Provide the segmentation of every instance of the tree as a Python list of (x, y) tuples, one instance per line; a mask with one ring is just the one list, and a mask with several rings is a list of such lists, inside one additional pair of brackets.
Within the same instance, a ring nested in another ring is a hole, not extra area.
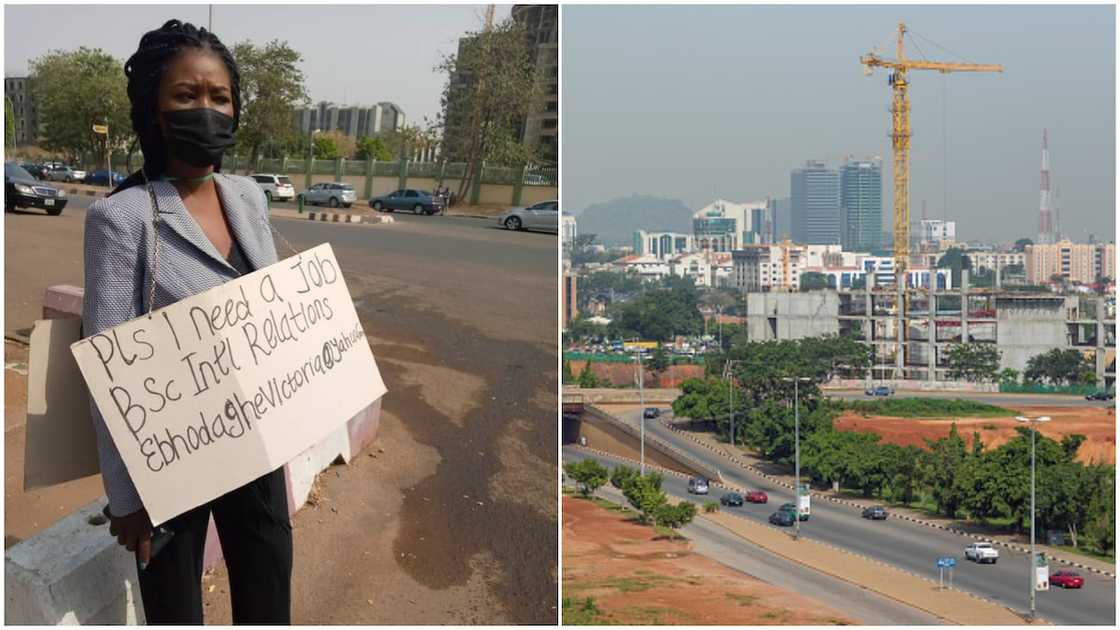
[(891, 499), (904, 505), (908, 505), (916, 499), (922, 482), (921, 467), (922, 451), (914, 445), (902, 446), (891, 444), (885, 444), (880, 447), (883, 451), (883, 459), (885, 463), (887, 476), (887, 484), (890, 490)]
[(388, 161), (392, 159), (392, 153), (381, 137), (363, 137), (357, 141), (356, 148), (355, 159), (362, 160), (367, 160)]
[(963, 485), (963, 476), (967, 455), (964, 440), (960, 437), (955, 421), (951, 426), (949, 435), (936, 441), (926, 440), (928, 450), (924, 458), (924, 483), (929, 487), (938, 512), (954, 519), (966, 496)]
[(1013, 248), (1015, 252), (1024, 252), (1026, 247), (1033, 244), (1032, 239), (1028, 238), (1021, 238), (1015, 241)]
[(441, 100), (442, 111), (435, 124), (442, 133), (442, 154), (449, 160), (466, 162), (466, 175), (461, 179), (457, 196), (463, 198), (480, 175), (482, 162), (513, 166), (536, 160), (536, 151), (519, 141), (526, 115), (540, 106), (542, 90), (533, 62), (534, 49), (523, 26), (510, 18), (479, 32), (469, 33), (461, 39), (458, 52), (444, 57), (435, 69), (447, 76)]
[(1076, 461), (1076, 454), (1082, 443), (1087, 439), (1085, 435), (1079, 434), (1068, 434), (1062, 437), (1060, 444), (1066, 456), (1068, 462), (1072, 462)]
[(585, 459), (579, 462), (572, 462), (564, 465), (565, 472), (579, 484), (579, 492), (585, 497), (590, 497), (596, 490), (608, 481), (608, 470), (598, 462), (592, 459)]
[(1055, 386), (1066, 385), (1071, 385), (1095, 382), (1095, 368), (1090, 360), (1077, 349), (1053, 349), (1043, 354), (1037, 355), (1029, 359), (1024, 374), (1025, 381), (1048, 383)]
[(998, 372), (998, 379), (1001, 384), (1013, 385), (1018, 384), (1019, 378), (1019, 372), (1013, 368), (1004, 368)]
[(801, 274), (799, 283), (800, 287), (800, 291), (804, 292), (808, 291), (833, 288), (833, 285), (828, 281), (828, 277), (824, 274), (819, 272), (806, 272)]
[[(653, 514), (653, 520), (656, 525), (668, 528), (674, 531), (693, 521), (697, 513), (697, 506), (690, 502), (684, 501), (674, 505), (667, 504), (662, 505), (655, 510)], [(718, 503), (715, 504), (718, 511)]]
[(625, 465), (618, 465), (613, 468), (610, 478), (610, 482), (612, 486), (619, 489), (623, 489), (631, 478), (639, 476), (639, 470)]
[(995, 380), (999, 368), (1000, 352), (994, 344), (968, 343), (964, 343), (951, 346), (948, 353), (949, 373), (951, 379), (964, 379), (970, 382)]
[(656, 377), (658, 386), (660, 386), (660, 382), (662, 375), (670, 366), (670, 359), (663, 347), (659, 345), (647, 363), (648, 368)]
[(339, 150), (335, 138), (330, 135), (322, 134), (317, 134), (314, 139), (314, 157), (318, 159), (333, 160), (339, 158)]
[(699, 334), (703, 329), (703, 318), (698, 309), (696, 291), (692, 286), (679, 285), (669, 289), (660, 289), (648, 292), (624, 304), (616, 320), (612, 324), (622, 336), (638, 336), (642, 339), (660, 341), (670, 341), (675, 334), (690, 335)]
[(571, 339), (580, 340), (592, 337), (601, 337), (606, 333), (607, 327), (601, 324), (591, 322), (581, 316), (569, 322), (568, 334)]
[(108, 124), (110, 149), (126, 148), (133, 138), (126, 79), (121, 62), (102, 50), (81, 47), (74, 51), (52, 51), (29, 62), (32, 90), (38, 105), (40, 118), (44, 121), (41, 143), (44, 148), (64, 154), (68, 161), (78, 163), (86, 156), (105, 156), (105, 136), (94, 134), (91, 127), (95, 124)]
[(577, 384), (580, 389), (590, 389), (599, 387), (602, 385), (600, 381), (593, 371), (591, 361), (587, 361), (583, 369), (578, 376)]
[(630, 504), (639, 514), (639, 521), (643, 523), (649, 523), (654, 521), (655, 516), (662, 507), (668, 504), (667, 494), (661, 490), (661, 476), (656, 473), (649, 473), (645, 475), (638, 475), (627, 478), (623, 487), (623, 494)]
[(566, 358), (562, 365), (562, 384), (570, 384), (575, 382), (575, 377), (572, 372), (570, 363)]
[(941, 257), (938, 261), (936, 267), (942, 269), (946, 268), (951, 269), (952, 280), (953, 286), (959, 286), (961, 281), (961, 274), (962, 270), (971, 270), (972, 265), (969, 257), (965, 255), (964, 250), (954, 247), (950, 247)]
[(4, 105), (5, 129), (4, 144), (5, 148), (13, 148), (16, 143), (16, 132), (15, 127), (14, 112), (9, 101), (5, 98)]
[(334, 157), (330, 159), (345, 158), (350, 159), (356, 152), (356, 141), (351, 137), (339, 131), (331, 131), (323, 133), (317, 134), (315, 139), (317, 144), (321, 140), (328, 141), (334, 145)]
[(293, 124), (296, 108), (310, 103), (304, 84), (304, 75), (299, 66), (303, 57), (285, 42), (274, 40), (263, 46), (258, 46), (247, 40), (236, 44), (232, 51), (240, 73), (241, 111), (237, 139), (239, 147), (248, 153), (250, 166), (255, 164), (263, 148), (271, 147), (274, 153), (299, 135)]

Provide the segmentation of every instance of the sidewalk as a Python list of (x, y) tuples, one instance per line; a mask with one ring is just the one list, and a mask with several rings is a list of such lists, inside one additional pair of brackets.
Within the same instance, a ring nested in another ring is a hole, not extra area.
[[(1023, 552), (1029, 545), (1029, 538), (1023, 535), (1005, 534), (990, 534), (982, 531), (974, 524), (963, 520), (931, 515), (921, 511), (899, 506), (889, 508), (893, 517), (898, 517), (928, 526), (950, 531), (981, 540), (989, 540)], [(742, 467), (758, 472), (792, 489), (794, 476), (778, 465), (761, 459), (749, 451), (742, 449), (733, 449), (729, 444), (719, 441), (710, 433), (676, 428), (666, 420), (661, 420), (664, 424), (691, 440), (734, 461), (738, 461)], [(1115, 578), (1116, 566), (1102, 560), (1085, 556), (1035, 541), (1037, 550), (1060, 562)], [(814, 495), (831, 501), (850, 505), (860, 508), (876, 505), (882, 505), (882, 501), (848, 496), (828, 490), (813, 489)]]

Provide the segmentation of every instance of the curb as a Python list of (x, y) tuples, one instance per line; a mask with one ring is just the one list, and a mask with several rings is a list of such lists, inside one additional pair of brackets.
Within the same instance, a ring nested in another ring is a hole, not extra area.
[(344, 213), (307, 212), (307, 219), (313, 221), (356, 224), (387, 224), (396, 223), (393, 217), (377, 215), (367, 215)]
[[(721, 452), (714, 447), (693, 437), (687, 433), (670, 424), (666, 419), (660, 419), (662, 425), (692, 442), (728, 459), (733, 463), (778, 485), (791, 490), (795, 490), (794, 485), (759, 470), (751, 464), (742, 461), (725, 451)], [(1014, 543), (1007, 543), (964, 531), (959, 529), (900, 514), (891, 514), (892, 518), (904, 520), (920, 525), (945, 531), (976, 540), (986, 542), (1020, 552), (1030, 554), (1030, 549)], [(1105, 571), (1077, 562), (1050, 555), (1049, 558), (1060, 563), (1114, 579), (1117, 577), (1115, 573)], [(865, 505), (850, 500), (838, 498), (828, 495), (810, 492), (810, 496), (829, 501), (834, 503), (862, 509)]]
[[(817, 539), (812, 539), (814, 543), (824, 546), (838, 552), (859, 558), (866, 561), (898, 571), (932, 584), (939, 584), (930, 578), (849, 550), (841, 548)], [(1004, 608), (1015, 614), (1021, 614), (1007, 605), (959, 588), (954, 586), (944, 588), (956, 591), (983, 602)], [(636, 463), (630, 458), (587, 447), (572, 445), (574, 449), (592, 452), (599, 455)], [(879, 591), (874, 591), (885, 597), (923, 611), (947, 621), (952, 621), (936, 613), (903, 601)], [(657, 469), (661, 474), (668, 474), (684, 478), (689, 476), (656, 465), (647, 463), (645, 467)], [(753, 524), (760, 525), (786, 534), (786, 530), (774, 526), (768, 523), (757, 523), (747, 520)], [(834, 578), (849, 581), (841, 576), (831, 574), (809, 566), (803, 565), (811, 570), (829, 575)], [(797, 560), (768, 549), (769, 553), (803, 564)], [(743, 489), (724, 483), (720, 483), (723, 487), (738, 491)], [(702, 511), (698, 510), (697, 517), (703, 517)], [(857, 582), (848, 582), (861, 587)], [(1038, 619), (1046, 619), (1038, 615)], [(741, 518), (746, 518), (736, 515), (732, 515)], [(732, 532), (737, 537), (742, 537)]]

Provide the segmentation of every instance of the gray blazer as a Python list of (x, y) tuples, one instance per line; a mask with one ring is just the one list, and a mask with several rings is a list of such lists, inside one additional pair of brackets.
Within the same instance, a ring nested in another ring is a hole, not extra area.
[[(153, 257), (153, 210), (147, 187), (136, 186), (90, 204), (85, 223), (85, 287), (83, 311), (83, 330), (87, 337), (149, 312), (148, 305)], [(218, 286), (238, 277), (238, 273), (219, 253), (187, 210), (173, 185), (166, 182), (152, 182), (160, 213), (158, 262), (153, 308), (158, 309)], [(251, 178), (215, 173), (214, 178), (230, 229), (250, 267), (255, 270), (276, 263), (277, 255), (269, 221), (267, 200), (260, 186)], [(143, 505), (102, 417), (91, 398), (90, 405), (97, 435), (101, 473), (112, 513), (119, 517), (140, 509)]]

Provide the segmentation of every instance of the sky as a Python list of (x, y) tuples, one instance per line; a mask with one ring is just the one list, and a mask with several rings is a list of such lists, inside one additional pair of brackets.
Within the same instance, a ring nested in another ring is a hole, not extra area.
[(562, 193), (566, 209), (578, 213), (591, 204), (635, 193), (677, 198), (696, 210), (718, 197), (738, 201), (789, 196), (789, 172), (811, 158), (838, 164), (847, 156), (883, 158), (884, 229), (889, 229), (891, 201), (890, 89), (884, 69), (865, 77), (858, 57), (876, 47), (894, 57), (894, 33), (900, 18), (917, 36), (906, 41), (907, 56), (932, 60), (1003, 64), (1003, 74), (951, 74), (911, 71), (911, 214), (916, 222), (924, 199), (928, 217), (957, 221), (958, 239), (1012, 240), (1037, 233), (1042, 129), (1049, 129), (1051, 176), (1063, 232), (1076, 240), (1113, 240), (1115, 233), (1115, 13), (1111, 6), (570, 6), (562, 10)]
[[(370, 105), (384, 101), (394, 102), (404, 110), (407, 122), (421, 124), (425, 116), (433, 120), (440, 108), (439, 101), (445, 77), (433, 70), (445, 54), (455, 53), (461, 35), (482, 28), (484, 17), (484, 5), (373, 6), (353, 5), (220, 5), (213, 5), (213, 32), (228, 46), (247, 39), (260, 46), (275, 39), (285, 41), (302, 55), (307, 90), (313, 102), (325, 101)], [(102, 49), (124, 61), (135, 51), (142, 34), (173, 18), (205, 27), (208, 20), (208, 5), (151, 5), (20, 5), (4, 7), (4, 68), (6, 76), (26, 76), (29, 61), (53, 49), (70, 50), (83, 46)], [(510, 5), (498, 6), (494, 17), (499, 20), (509, 16)]]

